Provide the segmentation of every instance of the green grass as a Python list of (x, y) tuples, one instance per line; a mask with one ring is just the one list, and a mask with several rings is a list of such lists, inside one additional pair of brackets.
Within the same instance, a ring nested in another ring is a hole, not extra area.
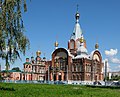
[(93, 87), (95, 88), (85, 86), (71, 85), (54, 85), (38, 84), (21, 84), (5, 83), (0, 83), (0, 97), (120, 97), (120, 89), (113, 89), (107, 88), (103, 88)]

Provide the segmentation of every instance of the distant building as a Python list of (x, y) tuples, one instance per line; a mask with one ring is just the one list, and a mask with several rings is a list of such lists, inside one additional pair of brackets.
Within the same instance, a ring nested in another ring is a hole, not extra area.
[(110, 80), (112, 77), (117, 77), (115, 76), (119, 77), (120, 75), (120, 71), (116, 72), (108, 72), (108, 76)]
[(3, 70), (2, 72), (1, 70), (1, 75), (4, 80), (12, 80), (13, 81), (22, 79), (21, 78), (21, 71), (12, 70), (8, 70), (7, 72), (7, 70)]
[(20, 73), (22, 74), (22, 76), (21, 80), (41, 80), (41, 81), (45, 80), (46, 74), (46, 69), (45, 62), (46, 62), (45, 58), (43, 59), (42, 60), (40, 56), (41, 52), (39, 51), (37, 51), (36, 54), (37, 55), (35, 60), (34, 57), (31, 57), (31, 62), (28, 57), (27, 59), (26, 57), (26, 62), (22, 65), (24, 65), (24, 72)]

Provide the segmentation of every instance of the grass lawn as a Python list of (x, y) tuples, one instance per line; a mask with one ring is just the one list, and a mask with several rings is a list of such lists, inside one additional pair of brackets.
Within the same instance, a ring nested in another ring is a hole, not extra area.
[(54, 85), (38, 84), (23, 84), (7, 83), (0, 83), (0, 97), (120, 97), (120, 89), (116, 89), (104, 88), (94, 88), (85, 86), (73, 85)]

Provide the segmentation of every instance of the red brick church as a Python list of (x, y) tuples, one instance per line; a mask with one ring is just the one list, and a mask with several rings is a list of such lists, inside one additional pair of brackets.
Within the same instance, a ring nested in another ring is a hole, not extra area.
[(95, 49), (89, 54), (87, 50), (86, 40), (84, 38), (82, 30), (79, 23), (80, 14), (77, 12), (75, 15), (76, 21), (73, 33), (71, 36), (70, 40), (68, 42), (68, 49), (64, 48), (58, 48), (58, 43), (56, 40), (55, 45), (55, 50), (52, 54), (52, 58), (51, 63), (52, 61), (50, 72), (50, 80), (53, 81), (68, 81), (69, 83), (76, 82), (90, 82), (99, 81), (103, 81), (103, 68), (104, 64), (102, 62), (102, 57), (100, 51), (98, 50), (99, 46), (97, 42), (95, 45)]

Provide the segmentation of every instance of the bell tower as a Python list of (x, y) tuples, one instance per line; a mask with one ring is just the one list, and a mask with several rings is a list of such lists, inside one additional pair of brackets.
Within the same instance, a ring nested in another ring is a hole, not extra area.
[(81, 37), (82, 33), (82, 30), (80, 26), (79, 21), (80, 15), (78, 11), (78, 4), (77, 6), (77, 10), (75, 16), (75, 18), (76, 20), (74, 29), (69, 41), (68, 42), (68, 48), (72, 55), (73, 54), (75, 57), (77, 53), (78, 52), (76, 52), (78, 48), (80, 45), (80, 41), (79, 41)]

